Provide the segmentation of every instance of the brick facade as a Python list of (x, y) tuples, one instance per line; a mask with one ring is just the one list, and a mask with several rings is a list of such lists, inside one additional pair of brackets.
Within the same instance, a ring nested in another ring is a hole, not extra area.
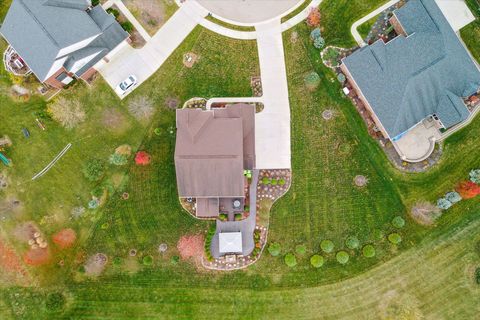
[(399, 21), (398, 20), (395, 14), (390, 18), (390, 20), (389, 21), (394, 28), (395, 31), (398, 35), (402, 35), (406, 37), (407, 35), (403, 27)]
[(67, 72), (67, 70), (63, 67), (60, 69), (49, 78), (43, 82), (55, 88), (61, 89), (65, 86), (62, 82), (57, 80), (56, 77), (65, 72), (66, 74)]

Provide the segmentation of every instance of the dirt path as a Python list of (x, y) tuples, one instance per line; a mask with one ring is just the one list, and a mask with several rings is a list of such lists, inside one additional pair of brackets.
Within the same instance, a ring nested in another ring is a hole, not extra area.
[(7, 285), (11, 284), (16, 285), (27, 285), (30, 281), (30, 277), (21, 260), (13, 248), (12, 248), (0, 238), (0, 270), (2, 271), (0, 274), (0, 282), (1, 282)]

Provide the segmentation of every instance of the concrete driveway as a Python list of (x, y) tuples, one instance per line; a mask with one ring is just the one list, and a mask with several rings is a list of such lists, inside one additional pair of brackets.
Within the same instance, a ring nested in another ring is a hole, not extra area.
[[(121, 48), (113, 57), (109, 62), (103, 62), (97, 66), (97, 69), (110, 86), (115, 89), (120, 82), (124, 80), (130, 75), (135, 75), (138, 80), (137, 87), (155, 73), (171, 54), (184, 40), (195, 27), (208, 13), (208, 11), (199, 11), (199, 6), (196, 6), (192, 3), (187, 2), (179, 8), (176, 12), (151, 39), (147, 41), (143, 48), (135, 49), (128, 45)], [(127, 94), (119, 97), (124, 98)]]

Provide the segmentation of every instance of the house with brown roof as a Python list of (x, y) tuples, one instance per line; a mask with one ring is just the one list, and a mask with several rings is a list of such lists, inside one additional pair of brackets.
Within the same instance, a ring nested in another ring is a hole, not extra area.
[(196, 216), (200, 218), (214, 218), (218, 216), (220, 211), (228, 213), (243, 212), (245, 203), (247, 184), (247, 179), (244, 174), (245, 170), (252, 170), (255, 166), (255, 107), (247, 104), (238, 104), (209, 110), (193, 109), (177, 109), (176, 118), (177, 135), (175, 151), (175, 164), (179, 198), (186, 198), (196, 202)]
[(93, 6), (90, 0), (13, 0), (5, 19), (1, 26), (0, 33), (7, 41), (9, 45), (3, 56), (4, 63), (7, 70), (16, 75), (24, 75), (32, 73), (42, 82), (56, 88), (61, 88), (68, 84), (76, 78), (87, 80), (96, 72), (95, 66), (129, 38), (129, 34), (124, 31), (113, 15), (107, 13), (101, 5)]

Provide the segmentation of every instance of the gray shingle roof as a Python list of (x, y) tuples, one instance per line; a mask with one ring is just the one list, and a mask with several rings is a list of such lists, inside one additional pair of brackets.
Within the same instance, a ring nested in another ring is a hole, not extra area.
[(409, 37), (399, 36), (386, 44), (381, 40), (359, 50), (343, 60), (343, 62), (373, 109), (390, 137), (393, 138), (406, 131), (429, 115), (436, 113), (445, 125), (449, 127), (464, 120), (469, 113), (460, 98), (480, 87), (480, 73), (440, 10), (434, 0), (411, 0), (405, 5), (394, 12)]
[[(78, 61), (79, 57), (86, 53), (85, 49), (89, 47), (101, 47), (101, 55), (91, 57), (97, 62), (111, 50), (128, 37), (128, 33), (124, 31), (112, 16), (108, 14), (99, 6), (87, 11), (90, 4), (90, 0), (14, 0), (2, 25), (0, 32), (18, 53), (41, 81), (45, 80), (64, 65), (70, 71), (68, 67), (74, 65), (74, 61)], [(84, 61), (85, 65), (93, 66), (92, 61)], [(81, 67), (80, 70), (89, 70)]]

